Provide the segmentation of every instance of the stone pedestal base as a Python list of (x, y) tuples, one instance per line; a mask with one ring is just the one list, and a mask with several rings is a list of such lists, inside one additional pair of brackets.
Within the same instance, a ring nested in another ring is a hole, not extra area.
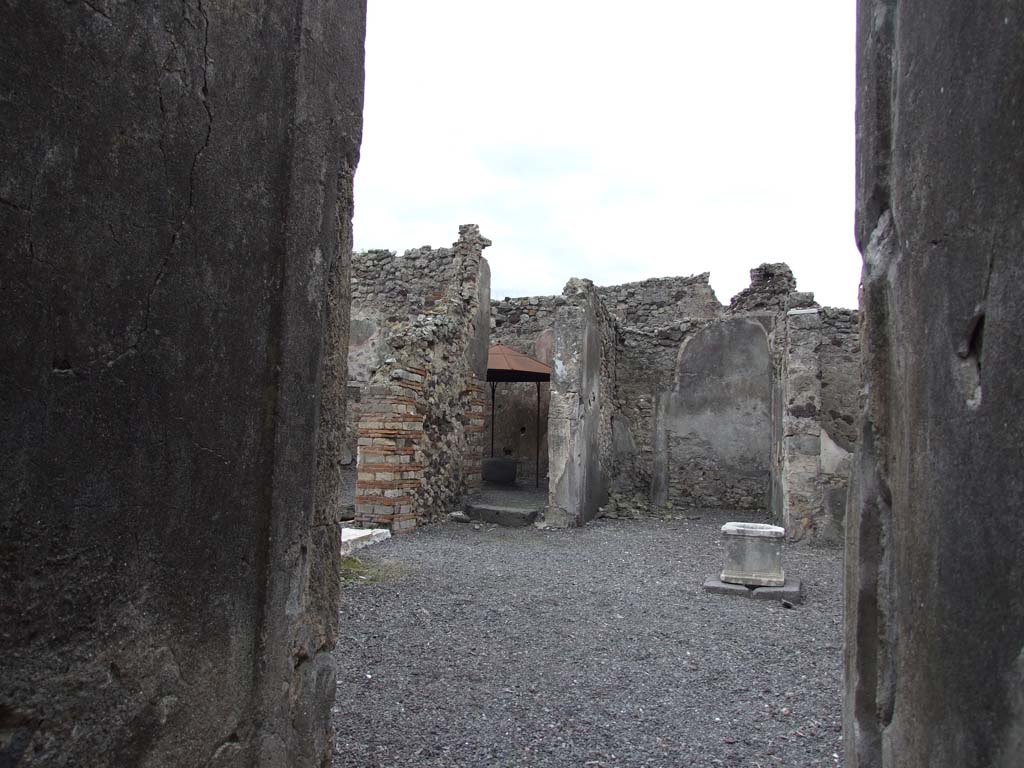
[(802, 583), (799, 579), (790, 579), (781, 586), (749, 586), (725, 582), (710, 576), (703, 584), (705, 591), (714, 594), (721, 594), (732, 595), (760, 600), (788, 601), (795, 604), (803, 602), (804, 598)]

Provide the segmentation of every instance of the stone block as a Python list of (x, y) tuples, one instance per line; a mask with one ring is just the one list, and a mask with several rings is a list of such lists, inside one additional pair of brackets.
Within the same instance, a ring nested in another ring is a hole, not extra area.
[(494, 524), (505, 527), (525, 527), (531, 525), (537, 518), (540, 510), (517, 507), (507, 507), (496, 505), (475, 503), (470, 501), (465, 504), (465, 513), (472, 519)]
[(756, 586), (781, 586), (786, 582), (781, 560), (785, 529), (777, 526), (755, 523), (730, 522), (721, 527), (725, 545), (725, 562), (720, 577), (723, 582)]
[(713, 594), (723, 594), (757, 600), (774, 601), (787, 601), (794, 604), (804, 603), (804, 595), (802, 582), (797, 579), (790, 579), (780, 586), (749, 586), (726, 582), (713, 577), (708, 577), (702, 585), (706, 592)]
[(725, 582), (718, 578), (710, 577), (704, 581), (703, 586), (704, 590), (713, 594), (724, 594), (745, 597), (750, 597), (753, 588), (740, 584)]
[(787, 579), (783, 585), (779, 586), (765, 586), (757, 587), (751, 590), (750, 598), (757, 600), (770, 600), (781, 601), (785, 600), (795, 604), (803, 603), (804, 599), (804, 595), (802, 581), (798, 579)]

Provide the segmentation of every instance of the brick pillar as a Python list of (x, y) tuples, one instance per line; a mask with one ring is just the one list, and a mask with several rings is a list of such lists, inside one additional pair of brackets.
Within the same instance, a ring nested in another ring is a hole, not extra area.
[(487, 403), (485, 391), (485, 383), (479, 380), (475, 372), (471, 371), (467, 374), (466, 389), (464, 393), (464, 401), (467, 405), (462, 420), (465, 436), (465, 442), (463, 456), (463, 469), (464, 485), (467, 490), (480, 488), (482, 481), (482, 461), (486, 431), (485, 410)]
[(360, 525), (387, 526), (395, 533), (410, 531), (417, 527), (413, 502), (415, 492), (423, 483), (423, 466), (420, 459), (424, 417), (417, 412), (418, 395), (422, 390), (426, 371), (409, 368), (392, 371), (392, 383), (368, 388), (357, 432), (357, 477), (355, 499), (355, 522)]

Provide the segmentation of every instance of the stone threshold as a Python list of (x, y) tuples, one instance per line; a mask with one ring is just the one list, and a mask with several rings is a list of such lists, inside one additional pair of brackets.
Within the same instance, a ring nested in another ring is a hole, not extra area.
[(343, 527), (341, 533), (341, 555), (346, 556), (357, 550), (376, 543), (387, 540), (391, 537), (391, 531), (382, 528), (367, 529)]

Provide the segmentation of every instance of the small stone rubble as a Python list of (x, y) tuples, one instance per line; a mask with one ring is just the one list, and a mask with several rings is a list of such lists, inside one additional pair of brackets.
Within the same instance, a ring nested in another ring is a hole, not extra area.
[(777, 600), (734, 599), (704, 592), (701, 580), (721, 566), (720, 527), (728, 518), (713, 510), (696, 510), (697, 520), (598, 520), (570, 532), (451, 523), (431, 526), (359, 554), (366, 567), (398, 574), (389, 580), (346, 583), (341, 608), (342, 638), (338, 648), (339, 688), (334, 717), (337, 734), (334, 767), (527, 766), (537, 768), (576, 766), (834, 766), (842, 745), (840, 726), (842, 673), (840, 552), (834, 548), (796, 547), (787, 556), (787, 568), (800, 574), (807, 586), (807, 600), (793, 611)]

